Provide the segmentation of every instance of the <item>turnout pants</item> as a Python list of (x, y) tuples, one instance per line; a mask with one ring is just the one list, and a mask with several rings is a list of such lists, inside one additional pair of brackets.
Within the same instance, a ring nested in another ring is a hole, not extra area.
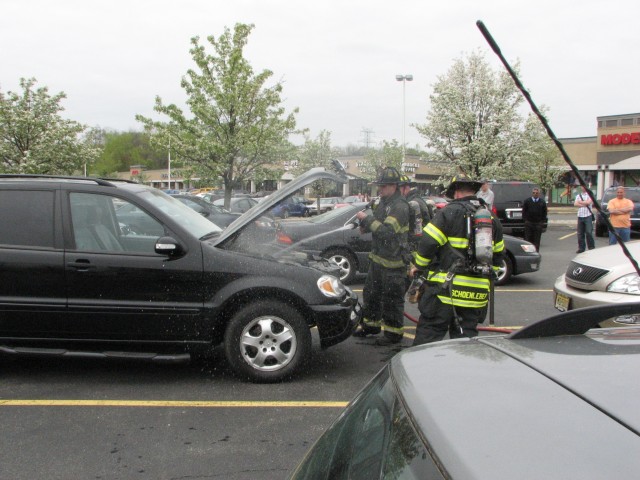
[(419, 310), (421, 314), (416, 329), (416, 333), (413, 345), (417, 345), (439, 341), (448, 333), (450, 338), (473, 337), (478, 335), (477, 324), (484, 322), (488, 307), (472, 308), (454, 307), (459, 318), (459, 323), (462, 333), (455, 323), (454, 318), (454, 308), (448, 304), (443, 304), (437, 296), (443, 290), (440, 284), (428, 284), (419, 302)]
[(374, 333), (382, 329), (386, 337), (396, 340), (403, 337), (405, 281), (406, 273), (406, 268), (392, 269), (383, 267), (371, 261), (363, 290), (363, 322), (365, 329)]

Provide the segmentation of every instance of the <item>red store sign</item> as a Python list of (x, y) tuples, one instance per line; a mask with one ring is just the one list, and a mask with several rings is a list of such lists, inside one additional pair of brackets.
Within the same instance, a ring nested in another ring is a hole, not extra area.
[(605, 135), (601, 135), (601, 145), (607, 146), (610, 145), (621, 145), (636, 144), (640, 144), (640, 132), (634, 132), (632, 133), (611, 134)]

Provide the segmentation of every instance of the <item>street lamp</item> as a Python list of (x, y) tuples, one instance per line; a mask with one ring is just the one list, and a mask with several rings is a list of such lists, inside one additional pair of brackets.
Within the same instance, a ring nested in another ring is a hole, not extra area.
[(403, 82), (403, 114), (402, 137), (402, 156), (404, 162), (405, 154), (405, 135), (406, 113), (406, 99), (405, 90), (407, 81), (413, 81), (413, 74), (406, 74), (404, 75), (396, 75), (396, 80)]

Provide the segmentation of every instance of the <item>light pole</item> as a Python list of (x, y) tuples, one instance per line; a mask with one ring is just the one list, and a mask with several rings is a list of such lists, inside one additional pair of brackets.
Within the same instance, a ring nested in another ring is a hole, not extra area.
[(402, 137), (402, 156), (404, 162), (405, 154), (405, 135), (406, 113), (406, 93), (405, 95), (406, 83), (408, 81), (413, 81), (413, 74), (406, 74), (404, 75), (396, 75), (396, 80), (403, 82), (403, 114)]

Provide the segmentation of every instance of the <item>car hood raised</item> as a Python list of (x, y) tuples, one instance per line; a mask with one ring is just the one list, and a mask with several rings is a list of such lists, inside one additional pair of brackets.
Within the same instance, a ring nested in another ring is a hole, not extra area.
[(230, 238), (235, 236), (242, 230), (260, 217), (270, 212), (277, 204), (295, 193), (295, 192), (317, 180), (323, 179), (332, 180), (341, 183), (349, 181), (345, 176), (336, 174), (328, 171), (321, 167), (317, 167), (312, 169), (297, 177), (282, 188), (276, 191), (264, 199), (226, 227), (220, 236), (215, 239), (214, 244), (218, 245), (223, 243)]

